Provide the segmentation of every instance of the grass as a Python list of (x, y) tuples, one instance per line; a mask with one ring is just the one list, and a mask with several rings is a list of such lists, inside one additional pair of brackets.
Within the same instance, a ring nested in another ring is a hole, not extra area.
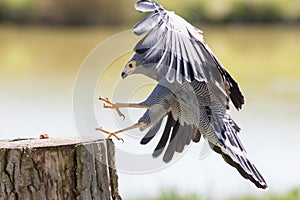
[(142, 198), (138, 198), (135, 200), (202, 200), (202, 198), (201, 198), (195, 194), (189, 194), (179, 195), (175, 190), (171, 190), (169, 191), (162, 191), (157, 197), (151, 198), (144, 197)]
[(233, 200), (300, 200), (300, 189), (293, 189), (284, 194), (270, 194), (264, 195), (260, 197), (256, 197), (246, 196), (238, 198), (234, 198)]
[[(293, 189), (283, 194), (275, 194), (275, 193), (263, 195), (259, 197), (249, 196), (244, 196), (229, 198), (224, 198), (224, 200), (300, 200), (300, 189)], [(164, 191), (160, 193), (157, 197), (151, 198), (144, 197), (135, 199), (136, 200), (203, 200), (208, 198), (203, 198), (195, 194), (184, 194), (182, 195), (178, 194), (175, 190), (171, 190), (169, 191)]]

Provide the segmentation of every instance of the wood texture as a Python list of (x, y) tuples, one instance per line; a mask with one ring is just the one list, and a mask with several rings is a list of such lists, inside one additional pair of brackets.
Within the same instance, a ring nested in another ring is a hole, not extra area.
[(119, 200), (121, 198), (118, 192), (118, 177), (115, 169), (114, 150), (114, 146), (111, 140), (79, 139), (70, 139), (34, 139), (12, 140), (4, 140), (0, 141), (0, 200), (13, 199), (33, 199), (40, 200), (47, 199), (51, 200), (58, 199), (76, 199)]

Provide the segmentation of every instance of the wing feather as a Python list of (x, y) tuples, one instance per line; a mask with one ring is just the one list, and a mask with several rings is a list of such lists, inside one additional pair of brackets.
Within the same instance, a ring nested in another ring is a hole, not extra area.
[(173, 157), (176, 150), (177, 141), (182, 138), (179, 138), (178, 135), (178, 130), (180, 126), (180, 123), (177, 121), (174, 125), (174, 127), (173, 127), (171, 136), (169, 144), (163, 157), (163, 161), (167, 163), (171, 161)]
[(178, 130), (177, 136), (178, 140), (177, 138), (176, 150), (175, 148), (176, 152), (181, 153), (183, 150), (186, 144), (186, 143), (183, 138), (184, 138), (185, 134), (189, 134), (189, 130), (185, 127), (187, 126), (180, 126)]
[(168, 142), (172, 127), (174, 126), (176, 122), (173, 118), (169, 112), (168, 117), (166, 124), (166, 125), (161, 138), (152, 155), (155, 158), (159, 156), (163, 151), (166, 146), (167, 142)]
[[(181, 83), (185, 80), (189, 82), (195, 80), (207, 82), (211, 81), (216, 83), (226, 91), (226, 93), (230, 98), (237, 109), (240, 109), (244, 103), (244, 98), (240, 90), (238, 85), (230, 75), (223, 67), (219, 61), (205, 42), (203, 38), (202, 31), (191, 25), (185, 20), (173, 12), (165, 10), (164, 8), (154, 2), (144, 1), (139, 1), (136, 5), (136, 9), (141, 12), (153, 12), (139, 22), (134, 28), (134, 32), (138, 35), (147, 32), (149, 33), (136, 45), (135, 50), (144, 49), (143, 61), (142, 61), (141, 65), (151, 62), (157, 61), (156, 70), (159, 76), (155, 76), (159, 79), (166, 77), (169, 82), (177, 81), (177, 82)], [(177, 63), (177, 67), (172, 66), (174, 62)]]
[(146, 1), (140, 1), (135, 4), (135, 9), (140, 12), (153, 12), (156, 8), (156, 4), (152, 2)]
[(161, 126), (163, 119), (164, 118), (160, 119), (155, 125), (153, 125), (142, 139), (140, 142), (140, 144), (144, 145), (148, 143), (152, 140), (159, 130)]
[(134, 34), (138, 35), (142, 35), (142, 34), (151, 30), (157, 25), (159, 19), (159, 15), (158, 13), (154, 13), (152, 14), (151, 14), (139, 22), (133, 29)]

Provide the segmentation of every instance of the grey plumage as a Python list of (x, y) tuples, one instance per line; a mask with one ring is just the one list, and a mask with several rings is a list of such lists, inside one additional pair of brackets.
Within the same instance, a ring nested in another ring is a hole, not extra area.
[(146, 113), (140, 118), (139, 123), (144, 123), (151, 127), (145, 138), (140, 143), (145, 144), (151, 140), (157, 132), (162, 123), (162, 119), (166, 116), (168, 117), (164, 132), (153, 154), (154, 158), (162, 153), (165, 147), (164, 161), (171, 160), (175, 152), (181, 152), (192, 140), (199, 141), (201, 135), (208, 141), (212, 150), (220, 154), (227, 163), (236, 168), (243, 177), (250, 180), (259, 188), (267, 189), (267, 184), (252, 162), (248, 158), (247, 153), (237, 135), (240, 129), (229, 115), (229, 104), (230, 100), (238, 110), (242, 108), (244, 98), (237, 83), (224, 68), (205, 42), (202, 35), (202, 31), (196, 28), (174, 13), (166, 10), (161, 6), (152, 1), (139, 1), (135, 7), (139, 12), (152, 12), (135, 26), (133, 32), (139, 36), (147, 32), (146, 36), (137, 43), (133, 57), (129, 60), (122, 73), (123, 78), (132, 73), (143, 74), (158, 81), (158, 84), (149, 97), (140, 104), (148, 106)]
[[(228, 99), (224, 102), (208, 89), (214, 85), (211, 83), (199, 82), (195, 80), (190, 83), (186, 82), (179, 84), (170, 83), (167, 81), (161, 81), (155, 88), (148, 98), (143, 102), (138, 104), (149, 107), (143, 116), (139, 119), (139, 123), (146, 123), (148, 127), (154, 126), (150, 130), (154, 127), (161, 124), (161, 119), (166, 116), (168, 117), (167, 124), (160, 140), (153, 153), (153, 157), (157, 157), (165, 151), (163, 158), (164, 162), (169, 162), (172, 158), (175, 152), (182, 152), (185, 146), (189, 144), (194, 139), (198, 142), (197, 138), (202, 134), (204, 138), (208, 140), (211, 147), (216, 153), (221, 154), (223, 158), (227, 163), (236, 168), (243, 177), (250, 180), (259, 188), (267, 188), (265, 181), (256, 168), (249, 160), (246, 151), (243, 146), (237, 135), (240, 129), (229, 115), (227, 107)], [(196, 94), (197, 107), (195, 108), (196, 112), (191, 112), (190, 107), (196, 104), (187, 104), (190, 100), (181, 95), (181, 88)], [(154, 137), (158, 130), (152, 132), (151, 138)], [(144, 141), (140, 143), (147, 144)]]

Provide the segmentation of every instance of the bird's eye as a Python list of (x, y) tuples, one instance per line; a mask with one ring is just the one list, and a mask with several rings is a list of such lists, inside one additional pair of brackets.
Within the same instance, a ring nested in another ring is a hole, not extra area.
[(128, 68), (132, 68), (133, 66), (131, 62), (128, 66), (130, 67)]

